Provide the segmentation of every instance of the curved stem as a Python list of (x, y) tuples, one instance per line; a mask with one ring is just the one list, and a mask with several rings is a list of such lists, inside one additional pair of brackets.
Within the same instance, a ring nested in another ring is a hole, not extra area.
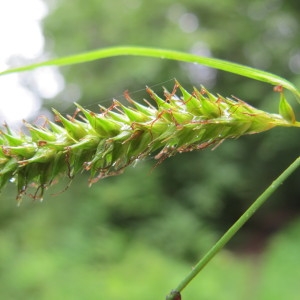
[(293, 92), (296, 97), (300, 100), (300, 93), (294, 85), (282, 77), (264, 71), (249, 67), (227, 61), (209, 57), (205, 57), (183, 52), (165, 49), (129, 46), (122, 46), (118, 47), (113, 47), (100, 49), (73, 55), (50, 60), (44, 62), (32, 64), (27, 66), (15, 68), (0, 72), (0, 76), (3, 75), (18, 72), (26, 71), (45, 66), (60, 66), (76, 64), (92, 61), (100, 59), (118, 56), (134, 56), (153, 57), (187, 62), (200, 64), (217, 69), (225, 71), (275, 85), (279, 85)]
[(168, 300), (175, 300), (174, 296), (182, 291), (191, 281), (207, 264), (211, 260), (230, 240), (236, 233), (249, 219), (256, 211), (256, 210), (262, 206), (265, 202), (278, 188), (282, 184), (300, 165), (300, 157), (298, 157), (278, 178), (274, 180), (270, 186), (264, 191), (246, 211), (229, 229), (219, 240), (207, 253), (195, 266), (193, 269), (166, 298)]

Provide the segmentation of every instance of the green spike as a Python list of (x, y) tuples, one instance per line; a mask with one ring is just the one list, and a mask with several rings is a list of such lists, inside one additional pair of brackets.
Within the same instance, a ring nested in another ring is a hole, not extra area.
[[(71, 179), (75, 174), (84, 170), (90, 172), (90, 184), (104, 177), (120, 174), (125, 167), (147, 156), (152, 153), (156, 153), (155, 158), (159, 163), (168, 157), (183, 152), (204, 149), (212, 145), (217, 145), (225, 139), (237, 138), (243, 135), (256, 133), (271, 129), (276, 126), (295, 127), (300, 127), (300, 123), (295, 121), (295, 117), (292, 109), (282, 94), (280, 100), (279, 109), (280, 115), (272, 114), (259, 110), (240, 100), (236, 99), (225, 98), (219, 95), (215, 96), (202, 87), (200, 91), (196, 89), (190, 95), (177, 81), (171, 94), (165, 90), (166, 101), (162, 99), (147, 87), (147, 91), (158, 107), (156, 107), (146, 101), (147, 105), (139, 104), (125, 94), (132, 107), (126, 107), (115, 100), (109, 109), (102, 108), (102, 113), (96, 114), (76, 104), (81, 113), (82, 121), (72, 118), (66, 119), (57, 110), (53, 110), (61, 126), (49, 121), (47, 123), (49, 128), (41, 128), (25, 122), (26, 127), (30, 130), (30, 135), (16, 134), (6, 126), (5, 132), (0, 131), (0, 190), (11, 177), (15, 179), (19, 202), (26, 193), (27, 187), (32, 184), (37, 185), (37, 191), (32, 198), (42, 198), (45, 191), (58, 176), (66, 176)], [(181, 92), (182, 97), (176, 96), (177, 89)]]

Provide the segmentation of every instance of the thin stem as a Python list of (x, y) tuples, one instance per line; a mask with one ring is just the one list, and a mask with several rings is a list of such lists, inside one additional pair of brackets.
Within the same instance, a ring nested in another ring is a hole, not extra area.
[(265, 202), (278, 188), (282, 184), (300, 165), (300, 157), (298, 157), (278, 178), (274, 180), (270, 186), (264, 191), (246, 211), (229, 229), (219, 240), (207, 253), (196, 265), (193, 269), (180, 283), (175, 290), (170, 293), (166, 298), (168, 300), (175, 300), (174, 296), (182, 291), (191, 281), (207, 264), (211, 260), (230, 240), (236, 233), (249, 219), (256, 211), (256, 210), (262, 206)]
[(0, 72), (0, 76), (7, 74), (31, 70), (39, 67), (50, 66), (61, 66), (77, 64), (116, 56), (133, 56), (152, 57), (201, 64), (213, 68), (225, 71), (264, 82), (265, 82), (275, 85), (279, 85), (294, 93), (298, 101), (300, 98), (300, 91), (289, 81), (281, 77), (271, 73), (235, 63), (219, 59), (209, 57), (205, 57), (189, 53), (165, 49), (129, 46), (121, 46), (119, 47), (114, 47), (99, 49), (91, 51), (50, 60), (26, 66), (11, 69)]

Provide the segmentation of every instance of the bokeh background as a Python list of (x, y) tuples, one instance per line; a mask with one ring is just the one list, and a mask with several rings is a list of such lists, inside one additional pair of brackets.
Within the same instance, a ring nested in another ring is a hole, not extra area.
[[(16, 192), (13, 183), (0, 194), (0, 295), (2, 299), (162, 299), (175, 286), (200, 258), (257, 197), (298, 155), (298, 129), (275, 129), (269, 132), (224, 142), (218, 149), (179, 155), (171, 158), (155, 169), (152, 157), (128, 169), (123, 175), (106, 179), (88, 188), (88, 174), (78, 175), (67, 190), (61, 193), (69, 182), (65, 179), (47, 193), (43, 203), (25, 199), (18, 208), (15, 201)], [(35, 0), (27, 2), (40, 6), (40, 12), (35, 19), (41, 31), (36, 35), (41, 39), (38, 50), (32, 54), (11, 52), (4, 66), (13, 66), (51, 57), (56, 57), (109, 46), (126, 45), (151, 46), (184, 51), (224, 59), (270, 71), (290, 80), (300, 88), (300, 2), (295, 0), (213, 1), (209, 0), (163, 1), (130, 0), (100, 1)], [(14, 76), (25, 94), (18, 96), (1, 77), (0, 121), (11, 120), (12, 126), (19, 126), (24, 112), (27, 120), (34, 122), (40, 114), (51, 118), (51, 106), (65, 114), (74, 113), (74, 100), (89, 109), (98, 110), (98, 104), (109, 106), (113, 98), (124, 101), (122, 94), (127, 89), (136, 101), (147, 97), (143, 87), (147, 85), (162, 95), (162, 86), (172, 89), (175, 77), (187, 90), (204, 85), (213, 92), (228, 96), (234, 95), (261, 109), (277, 113), (279, 97), (269, 85), (201, 66), (151, 58), (118, 57), (59, 69), (43, 69)], [(299, 170), (292, 175), (230, 243), (183, 292), (183, 299), (229, 299), (291, 300), (299, 298), (300, 203)], [(6, 35), (15, 43), (14, 50), (22, 48), (17, 45), (30, 45), (34, 30), (19, 23), (27, 13), (22, 0), (13, 0), (14, 6), (10, 16), (23, 32), (21, 38), (11, 23), (0, 34), (0, 40)], [(287, 97), (293, 105), (299, 118), (298, 104), (288, 92)], [(15, 104), (9, 116), (7, 107), (16, 97), (21, 104)], [(29, 103), (21, 110), (23, 99)], [(7, 16), (3, 5), (1, 14)]]

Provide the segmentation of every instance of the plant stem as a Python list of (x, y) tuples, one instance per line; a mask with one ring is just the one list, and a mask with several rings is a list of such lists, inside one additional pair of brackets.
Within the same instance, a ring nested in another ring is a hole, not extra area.
[(230, 240), (236, 233), (249, 219), (256, 211), (256, 210), (262, 206), (265, 202), (278, 188), (282, 184), (300, 165), (300, 157), (298, 157), (278, 178), (274, 180), (270, 186), (264, 191), (246, 211), (229, 229), (219, 240), (207, 253), (195, 266), (192, 270), (179, 284), (176, 289), (171, 292), (166, 298), (168, 300), (175, 300), (174, 296), (182, 291), (191, 281), (207, 264), (211, 260)]

